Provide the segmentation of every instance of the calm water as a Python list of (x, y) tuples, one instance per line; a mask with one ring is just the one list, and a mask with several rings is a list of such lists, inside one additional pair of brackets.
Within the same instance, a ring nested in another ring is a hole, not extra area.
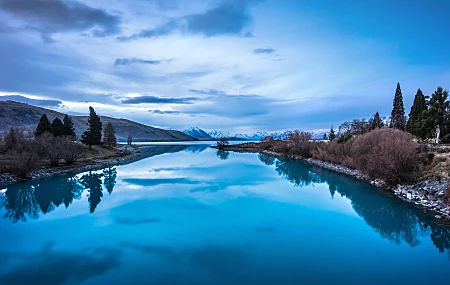
[(218, 153), (204, 145), (183, 146), (172, 145), (149, 147), (148, 152), (151, 157), (126, 165), (96, 171), (13, 185), (0, 193), (0, 285), (31, 284), (188, 284), (435, 284), (448, 284), (450, 268), (450, 233), (429, 220), (419, 211), (363, 183), (329, 171), (298, 162), (254, 154)]

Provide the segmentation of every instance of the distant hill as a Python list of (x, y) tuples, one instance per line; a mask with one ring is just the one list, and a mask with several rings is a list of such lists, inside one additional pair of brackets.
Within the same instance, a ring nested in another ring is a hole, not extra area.
[(207, 133), (203, 130), (197, 127), (193, 127), (185, 130), (182, 132), (192, 137), (204, 140), (212, 139), (212, 137)]
[[(217, 139), (225, 137), (231, 139), (245, 140), (254, 141), (259, 141), (265, 137), (271, 136), (275, 139), (284, 139), (291, 133), (294, 131), (276, 132), (259, 132), (247, 134), (243, 134), (239, 133), (235, 134), (230, 134), (232, 133), (221, 131), (215, 130), (208, 133), (212, 138)], [(307, 131), (312, 133), (312, 139), (320, 139), (324, 136), (322, 135), (328, 131), (326, 130), (321, 129), (317, 130)]]
[[(59, 117), (62, 121), (64, 114), (52, 110), (13, 101), (0, 101), (0, 133), (4, 132), (13, 127), (35, 128), (41, 116), (45, 113), (50, 120)], [(191, 141), (198, 140), (182, 132), (171, 130), (165, 130), (149, 126), (125, 119), (120, 119), (103, 116), (100, 117), (104, 125), (109, 121), (114, 125), (118, 141), (126, 141), (129, 133), (133, 135), (133, 141)], [(71, 116), (73, 120), (77, 136), (80, 136), (87, 129), (87, 116)]]

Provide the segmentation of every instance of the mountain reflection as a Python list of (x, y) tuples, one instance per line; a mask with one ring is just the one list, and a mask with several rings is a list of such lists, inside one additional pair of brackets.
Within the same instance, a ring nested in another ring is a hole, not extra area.
[[(15, 184), (8, 186), (4, 195), (0, 196), (0, 208), (3, 207), (5, 212), (4, 217), (15, 223), (19, 221), (26, 221), (28, 218), (33, 219), (38, 219), (40, 215), (50, 213), (61, 205), (64, 205), (67, 209), (74, 200), (80, 200), (84, 191), (88, 192), (88, 199), (90, 212), (93, 213), (103, 197), (103, 192), (102, 183), (107, 192), (111, 194), (116, 183), (117, 171), (115, 167), (110, 167), (105, 169), (100, 173), (89, 172), (79, 178), (74, 175), (67, 175), (57, 176), (51, 179), (46, 179)], [(104, 182), (100, 179), (104, 176)]]
[[(375, 191), (372, 186), (323, 168), (313, 166), (297, 161), (284, 158), (280, 158), (275, 161), (276, 170), (279, 175), (292, 183), (296, 186), (306, 186), (316, 183), (324, 183), (328, 184), (330, 193), (333, 198), (336, 192), (351, 201), (351, 204), (356, 213), (376, 232), (382, 237), (387, 239), (395, 243), (405, 242), (411, 246), (415, 246), (420, 244), (419, 238), (428, 234), (433, 243), (440, 252), (447, 250), (450, 254), (450, 232), (429, 219), (424, 213), (408, 204), (379, 191)], [(265, 164), (269, 161), (267, 157), (260, 156), (260, 160)]]

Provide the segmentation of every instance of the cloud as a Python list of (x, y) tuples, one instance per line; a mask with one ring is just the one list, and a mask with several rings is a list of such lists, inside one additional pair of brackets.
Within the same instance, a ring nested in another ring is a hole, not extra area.
[(119, 58), (115, 60), (114, 65), (115, 66), (125, 65), (129, 65), (137, 63), (138, 64), (142, 64), (157, 65), (161, 63), (161, 61), (159, 60), (148, 60), (136, 58)]
[(35, 105), (43, 107), (57, 107), (63, 103), (63, 102), (58, 100), (38, 99), (34, 99), (19, 95), (0, 95), (0, 101), (6, 101), (8, 100), (20, 102), (32, 105)]
[(189, 92), (204, 95), (226, 95), (226, 92), (217, 90), (215, 89), (203, 90), (193, 89), (189, 89)]
[(122, 101), (123, 104), (140, 104), (144, 103), (159, 104), (192, 104), (193, 101), (197, 101), (198, 99), (199, 98), (189, 97), (180, 98), (166, 97), (161, 97), (146, 95), (147, 96), (142, 96), (130, 98), (123, 100)]
[(0, 3), (0, 8), (8, 13), (12, 16), (26, 23), (21, 29), (36, 31), (40, 33), (44, 41), (52, 41), (51, 35), (55, 33), (66, 32), (81, 32), (90, 31), (91, 36), (99, 37), (103, 37), (119, 33), (121, 20), (118, 16), (110, 14), (103, 10), (91, 7), (77, 1), (47, 0), (2, 0)]
[(215, 37), (225, 35), (239, 35), (245, 37), (251, 37), (254, 35), (250, 32), (244, 30), (252, 20), (248, 7), (250, 3), (258, 2), (256, 1), (239, 1), (231, 0), (229, 1), (224, 1), (216, 7), (208, 10), (202, 13), (197, 13), (171, 19), (164, 23), (154, 28), (145, 30), (127, 37), (119, 37), (118, 39), (122, 41), (133, 40), (141, 38), (152, 38), (166, 36), (176, 32), (184, 34), (199, 35), (206, 37)]
[(254, 49), (253, 52), (255, 54), (272, 54), (276, 52), (276, 50), (271, 48), (256, 48), (258, 49)]
[(149, 110), (150, 113), (155, 114), (160, 114), (177, 115), (181, 115), (182, 113), (178, 111), (174, 111), (168, 110), (164, 111), (156, 109), (157, 110)]
[(4, 274), (0, 275), (0, 283), (12, 285), (31, 284), (35, 283), (46, 284), (62, 285), (65, 284), (80, 284), (89, 279), (103, 274), (120, 265), (121, 252), (117, 250), (108, 248), (97, 248), (91, 251), (84, 250), (79, 252), (61, 252), (53, 250), (51, 246), (45, 246), (38, 254), (27, 256), (15, 256), (21, 263), (13, 262), (14, 266)]

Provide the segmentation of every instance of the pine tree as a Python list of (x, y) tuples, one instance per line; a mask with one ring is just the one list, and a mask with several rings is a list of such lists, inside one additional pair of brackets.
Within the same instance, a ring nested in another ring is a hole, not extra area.
[(328, 136), (330, 141), (334, 140), (336, 137), (333, 127), (332, 125), (330, 131), (329, 136)]
[(98, 145), (101, 143), (102, 131), (102, 123), (99, 116), (96, 113), (93, 107), (89, 107), (90, 115), (89, 113), (88, 124), (88, 128), (82, 135), (82, 142), (90, 147), (93, 145)]
[(401, 130), (405, 130), (406, 124), (406, 120), (404, 108), (402, 92), (401, 93), (400, 83), (398, 83), (395, 95), (393, 102), (393, 109), (391, 113), (391, 117), (390, 128), (400, 129)]
[(371, 121), (371, 124), (370, 129), (373, 130), (378, 128), (382, 128), (384, 125), (384, 124), (378, 112), (376, 112), (376, 113)]
[(449, 106), (448, 95), (448, 91), (446, 90), (444, 91), (442, 87), (438, 87), (436, 91), (432, 95), (428, 103), (428, 110), (424, 114), (424, 118), (422, 121), (422, 125), (423, 131), (426, 137), (432, 137), (438, 125), (441, 129), (441, 138), (449, 133), (449, 123), (447, 119), (448, 117)]
[(323, 138), (321, 138), (325, 141), (328, 140), (328, 136), (327, 133), (324, 133), (323, 136)]
[(59, 118), (56, 117), (53, 121), (51, 125), (51, 133), (56, 137), (63, 135), (64, 127), (63, 123), (62, 122)]
[(36, 137), (41, 135), (45, 132), (51, 132), (51, 126), (50, 122), (47, 117), (44, 113), (41, 117), (36, 129), (35, 134)]
[(109, 121), (106, 125), (104, 129), (104, 144), (110, 148), (113, 146), (116, 146), (117, 141), (116, 140), (115, 130), (114, 129), (111, 122)]
[(74, 124), (71, 117), (66, 114), (65, 115), (63, 119), (63, 135), (71, 137), (76, 138)]
[(418, 89), (416, 94), (414, 100), (409, 116), (408, 122), (407, 123), (406, 130), (412, 134), (423, 139), (427, 138), (426, 137), (426, 133), (423, 127), (423, 121), (425, 113), (427, 109), (427, 105), (425, 97), (421, 90), (422, 89)]

